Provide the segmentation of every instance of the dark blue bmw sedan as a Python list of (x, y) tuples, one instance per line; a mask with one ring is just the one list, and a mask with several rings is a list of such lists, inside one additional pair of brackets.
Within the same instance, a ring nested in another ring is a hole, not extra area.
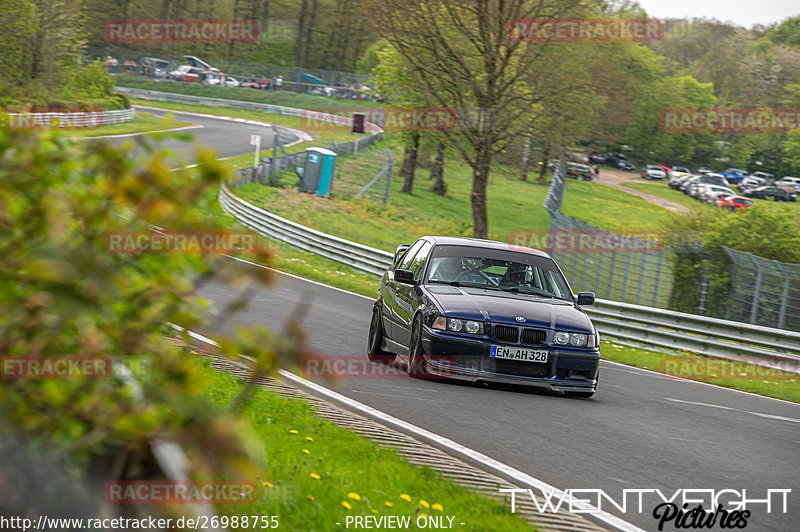
[(545, 252), (500, 242), (467, 238), (425, 236), (408, 246), (398, 246), (393, 264), (383, 276), (378, 299), (374, 306), (369, 332), (368, 355), (371, 361), (390, 363), (400, 356), (412, 377), (447, 378), (543, 386), (577, 397), (590, 398), (597, 388), (600, 355), (598, 334), (581, 306), (594, 303), (594, 293), (583, 292), (574, 297), (563, 274), (553, 259)]

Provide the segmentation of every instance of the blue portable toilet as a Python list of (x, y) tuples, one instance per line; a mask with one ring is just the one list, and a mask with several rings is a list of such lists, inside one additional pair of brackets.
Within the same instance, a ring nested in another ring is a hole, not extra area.
[(327, 196), (330, 192), (332, 188), (335, 168), (336, 153), (328, 149), (316, 147), (306, 148), (306, 160), (300, 184), (300, 191), (312, 192), (320, 195)]

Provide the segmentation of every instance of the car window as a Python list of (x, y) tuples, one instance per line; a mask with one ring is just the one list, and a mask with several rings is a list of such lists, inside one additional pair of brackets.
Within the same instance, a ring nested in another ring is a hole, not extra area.
[(422, 240), (419, 240), (412, 245), (406, 252), (397, 267), (399, 269), (408, 270), (411, 263), (414, 257), (419, 250), (426, 241)]
[(419, 275), (430, 253), (432, 246), (431, 242), (425, 241), (423, 245), (417, 253), (409, 265), (408, 269), (414, 273), (414, 279), (417, 280), (419, 279)]
[(502, 250), (441, 245), (433, 249), (425, 283), (457, 283), (462, 286), (474, 286), (525, 294), (541, 297), (550, 297), (572, 301), (568, 285), (552, 259), (534, 254)]

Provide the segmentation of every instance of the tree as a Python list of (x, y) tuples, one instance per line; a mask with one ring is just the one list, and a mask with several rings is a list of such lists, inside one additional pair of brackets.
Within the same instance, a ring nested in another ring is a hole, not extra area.
[(547, 43), (530, 43), (514, 38), (510, 30), (514, 20), (538, 17), (564, 17), (583, 14), (583, 1), (569, 0), (560, 2), (515, 0), (467, 0), (456, 2), (437, 0), (386, 0), (369, 3), (369, 8), (384, 37), (409, 66), (408, 74), (415, 93), (428, 107), (453, 109), (456, 127), (443, 132), (449, 143), (455, 147), (472, 170), (471, 200), (474, 235), (485, 239), (488, 234), (486, 191), (493, 157), (529, 127), (528, 113), (532, 107), (546, 103), (552, 94), (542, 94), (531, 90), (525, 80), (547, 48)]

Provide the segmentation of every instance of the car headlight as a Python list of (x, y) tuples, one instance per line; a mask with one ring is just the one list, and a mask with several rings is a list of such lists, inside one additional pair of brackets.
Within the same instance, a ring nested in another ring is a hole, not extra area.
[(556, 331), (554, 339), (556, 344), (565, 345), (570, 345), (580, 347), (586, 347), (589, 342), (589, 335), (581, 333), (573, 333), (562, 331)]
[(451, 331), (452, 332), (464, 332), (478, 335), (483, 334), (483, 322), (453, 318), (447, 318), (440, 316), (435, 319), (433, 325), (434, 329)]

